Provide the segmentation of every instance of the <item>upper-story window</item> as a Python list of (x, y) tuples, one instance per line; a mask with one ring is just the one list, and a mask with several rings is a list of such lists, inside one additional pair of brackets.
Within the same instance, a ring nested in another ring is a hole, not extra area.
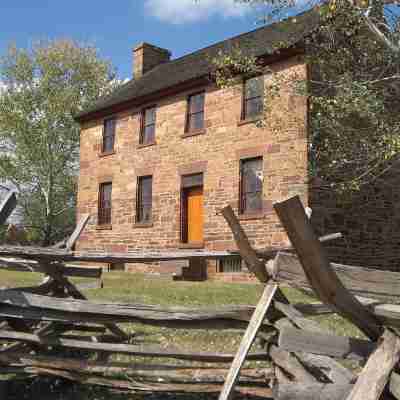
[(147, 108), (142, 111), (142, 116), (141, 131), (139, 143), (142, 144), (151, 144), (155, 142), (156, 120), (156, 107), (152, 106)]
[(136, 215), (136, 223), (147, 223), (151, 222), (152, 218), (152, 176), (143, 176), (138, 178), (137, 187), (137, 192)]
[(99, 193), (98, 216), (98, 225), (111, 225), (111, 213), (112, 207), (111, 209), (112, 201), (112, 183), (110, 182), (100, 184)]
[(263, 113), (264, 99), (264, 77), (262, 74), (261, 76), (253, 77), (245, 80), (244, 83), (243, 108), (242, 115), (242, 119), (249, 119), (254, 118), (258, 116)]
[(263, 158), (261, 157), (241, 160), (240, 171), (240, 213), (242, 214), (258, 212), (262, 211), (262, 200), (263, 178)]
[(187, 117), (186, 131), (189, 132), (198, 131), (204, 129), (204, 114), (205, 92), (200, 93), (189, 96), (188, 100)]
[(116, 119), (114, 118), (109, 118), (111, 119), (106, 119), (104, 122), (103, 131), (102, 152), (105, 153), (113, 152), (114, 150), (115, 135), (116, 127)]

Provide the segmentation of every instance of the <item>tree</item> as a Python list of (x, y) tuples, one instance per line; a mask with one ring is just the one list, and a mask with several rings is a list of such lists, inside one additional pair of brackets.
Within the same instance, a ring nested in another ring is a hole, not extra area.
[[(305, 38), (306, 59), (312, 67), (312, 77), (309, 82), (296, 82), (297, 89), (310, 98), (311, 124), (310, 173), (322, 178), (330, 186), (341, 192), (357, 191), (364, 185), (372, 183), (395, 165), (400, 153), (400, 32), (399, 15), (394, 5), (388, 0), (333, 0), (328, 2), (308, 3), (306, 7), (314, 7), (314, 12), (321, 14), (319, 28)], [(224, 55), (215, 61), (221, 75), (216, 77), (220, 84), (230, 83), (230, 76), (223, 71), (249, 71), (249, 64), (258, 69), (257, 60), (242, 59)], [(267, 15), (271, 20), (296, 12), (294, 1), (280, 0), (238, 0), (247, 3), (264, 3), (267, 8)], [(269, 93), (273, 97), (279, 94), (279, 86)], [(277, 43), (276, 47), (286, 47), (285, 43)], [(266, 106), (270, 98), (266, 96)], [(264, 111), (268, 115), (268, 106)]]
[(384, 40), (373, 31), (367, 21), (387, 26), (383, 8), (376, 8), (374, 20), (366, 20), (363, 12), (347, 1), (325, 8), (322, 23), (318, 32), (306, 41), (309, 62), (314, 66), (314, 74), (308, 88), (311, 108), (311, 118), (312, 146), (311, 150), (312, 172), (321, 177), (341, 191), (358, 190), (364, 185), (374, 183), (377, 179), (394, 166), (400, 150), (400, 54), (387, 42), (389, 35), (392, 41), (398, 34), (398, 26), (394, 25), (388, 33)]
[(103, 95), (112, 90), (115, 85), (115, 74), (109, 62), (100, 59), (95, 48), (77, 43), (70, 40), (54, 40), (35, 44), (29, 49), (18, 49), (14, 46), (10, 46), (7, 54), (0, 60), (0, 80), (4, 88), (0, 91), (0, 179), (11, 183), (19, 192), (19, 203), (22, 207), (25, 224), (30, 231), (32, 239), (41, 241), (44, 246), (63, 237), (74, 222), (74, 213), (79, 155), (79, 125), (74, 121), (73, 116)]

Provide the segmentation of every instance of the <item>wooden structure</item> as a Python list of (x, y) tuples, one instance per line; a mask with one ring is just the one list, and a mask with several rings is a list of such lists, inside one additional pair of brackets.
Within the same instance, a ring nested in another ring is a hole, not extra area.
[[(160, 392), (187, 392), (220, 393), (220, 400), (232, 399), (237, 392), (282, 399), (377, 399), (383, 396), (400, 398), (400, 376), (396, 372), (400, 354), (400, 340), (395, 330), (400, 324), (400, 306), (390, 302), (398, 294), (400, 274), (331, 264), (325, 255), (321, 241), (338, 236), (317, 239), (298, 197), (275, 205), (276, 211), (294, 247), (283, 250), (253, 250), (231, 207), (223, 208), (222, 213), (231, 228), (241, 256), (265, 288), (257, 306), (229, 306), (210, 309), (194, 309), (133, 304), (95, 303), (87, 301), (79, 289), (68, 278), (72, 276), (82, 276), (99, 279), (102, 271), (65, 264), (70, 262), (87, 261), (110, 263), (189, 259), (196, 260), (231, 257), (234, 252), (178, 251), (135, 252), (124, 254), (84, 253), (72, 252), (73, 244), (87, 221), (79, 223), (73, 235), (58, 248), (0, 247), (0, 269), (43, 272), (48, 278), (38, 287), (0, 289), (0, 342), (4, 343), (0, 353), (0, 372), (56, 376), (83, 383), (106, 386), (121, 390)], [(243, 331), (243, 337), (236, 354), (191, 351), (143, 345), (124, 332), (123, 324), (130, 322), (180, 329), (235, 329)], [(359, 328), (367, 338), (345, 338), (333, 334), (305, 315), (316, 315), (336, 312)], [(313, 290), (321, 302), (309, 304), (291, 304), (279, 287), (280, 283)], [(186, 360), (184, 365), (111, 362), (107, 357), (112, 354), (124, 354), (144, 359), (152, 357), (161, 360)], [(342, 365), (337, 359), (349, 359), (366, 363), (359, 375)], [(251, 369), (244, 367), (245, 360), (270, 360), (271, 368)], [(251, 351), (252, 344), (258, 335), (265, 343), (261, 351)], [(71, 350), (79, 350), (80, 357), (71, 357)], [(207, 363), (201, 370), (198, 362)], [(210, 367), (209, 363), (218, 363), (218, 367)]]

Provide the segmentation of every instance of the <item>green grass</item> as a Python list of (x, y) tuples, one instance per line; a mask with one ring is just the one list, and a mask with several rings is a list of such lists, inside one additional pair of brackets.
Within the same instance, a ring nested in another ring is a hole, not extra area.
[[(111, 272), (103, 274), (104, 288), (84, 291), (86, 295), (92, 302), (101, 301), (125, 303), (135, 303), (154, 304), (163, 306), (214, 307), (225, 305), (256, 305), (264, 287), (259, 284), (236, 284), (206, 281), (202, 282), (175, 282), (169, 279), (152, 278), (141, 274), (133, 274), (121, 272)], [(136, 334), (133, 342), (136, 341), (165, 347), (169, 346), (186, 350), (207, 351), (235, 352), (240, 342), (242, 333), (234, 330), (225, 331), (211, 330), (178, 330), (156, 327), (140, 324), (122, 324), (123, 329)], [(357, 337), (362, 337), (361, 333), (352, 325), (337, 315), (315, 317), (316, 320), (336, 334)], [(0, 286), (6, 286), (11, 287), (36, 285), (42, 278), (42, 274), (28, 273), (6, 272), (0, 271)], [(289, 288), (282, 289), (292, 303), (316, 301), (315, 299), (305, 295), (297, 290)], [(134, 358), (117, 354), (112, 360), (134, 362)], [(95, 388), (97, 394), (94, 397), (87, 395), (87, 399), (102, 398)], [(86, 279), (73, 280), (78, 283)], [(254, 348), (259, 347), (257, 342)], [(161, 360), (152, 360), (153, 363)], [(105, 396), (104, 398), (115, 399)]]
[[(103, 301), (125, 303), (139, 303), (169, 306), (204, 307), (216, 307), (224, 305), (256, 305), (261, 294), (263, 286), (259, 284), (237, 284), (207, 281), (203, 282), (185, 282), (162, 278), (150, 277), (143, 274), (136, 274), (121, 272), (103, 273), (104, 288), (84, 291), (86, 295), (91, 301)], [(157, 341), (164, 345), (168, 343), (182, 346), (186, 348), (193, 348), (194, 343), (199, 350), (222, 351), (235, 351), (241, 336), (236, 332), (224, 332), (209, 330), (176, 330), (133, 324), (124, 324), (124, 329), (138, 333), (152, 341)], [(42, 274), (0, 271), (0, 286), (14, 287), (19, 286), (28, 286), (38, 284), (42, 278)], [(316, 320), (336, 334), (359, 337), (363, 336), (355, 327), (337, 315), (315, 317)], [(307, 296), (299, 291), (291, 288), (283, 288), (284, 292), (292, 303), (316, 301), (311, 297)], [(92, 280), (82, 279), (76, 279), (72, 280), (77, 283)]]
[(233, 304), (255, 304), (262, 291), (262, 285), (253, 284), (228, 284), (224, 283), (207, 281), (203, 282), (194, 282), (174, 281), (167, 279), (154, 278), (140, 274), (132, 274), (120, 272), (104, 273), (104, 288), (100, 290), (87, 290), (88, 297), (94, 300), (98, 299), (116, 302), (135, 302), (151, 304), (189, 306), (213, 306)]

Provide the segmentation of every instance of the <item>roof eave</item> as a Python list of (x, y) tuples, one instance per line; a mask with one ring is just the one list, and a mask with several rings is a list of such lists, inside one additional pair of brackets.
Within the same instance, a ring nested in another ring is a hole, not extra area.
[[(130, 108), (142, 106), (147, 103), (152, 102), (161, 98), (173, 95), (183, 91), (193, 89), (197, 87), (205, 85), (211, 82), (211, 70), (210, 73), (182, 82), (176, 85), (165, 88), (146, 95), (138, 97), (93, 111), (83, 112), (73, 117), (75, 121), (82, 124), (89, 121), (103, 118), (126, 110)], [(304, 53), (304, 48), (303, 43), (299, 42), (290, 47), (276, 50), (277, 51), (272, 54), (267, 53), (258, 57), (262, 61), (263, 65), (268, 65)]]

